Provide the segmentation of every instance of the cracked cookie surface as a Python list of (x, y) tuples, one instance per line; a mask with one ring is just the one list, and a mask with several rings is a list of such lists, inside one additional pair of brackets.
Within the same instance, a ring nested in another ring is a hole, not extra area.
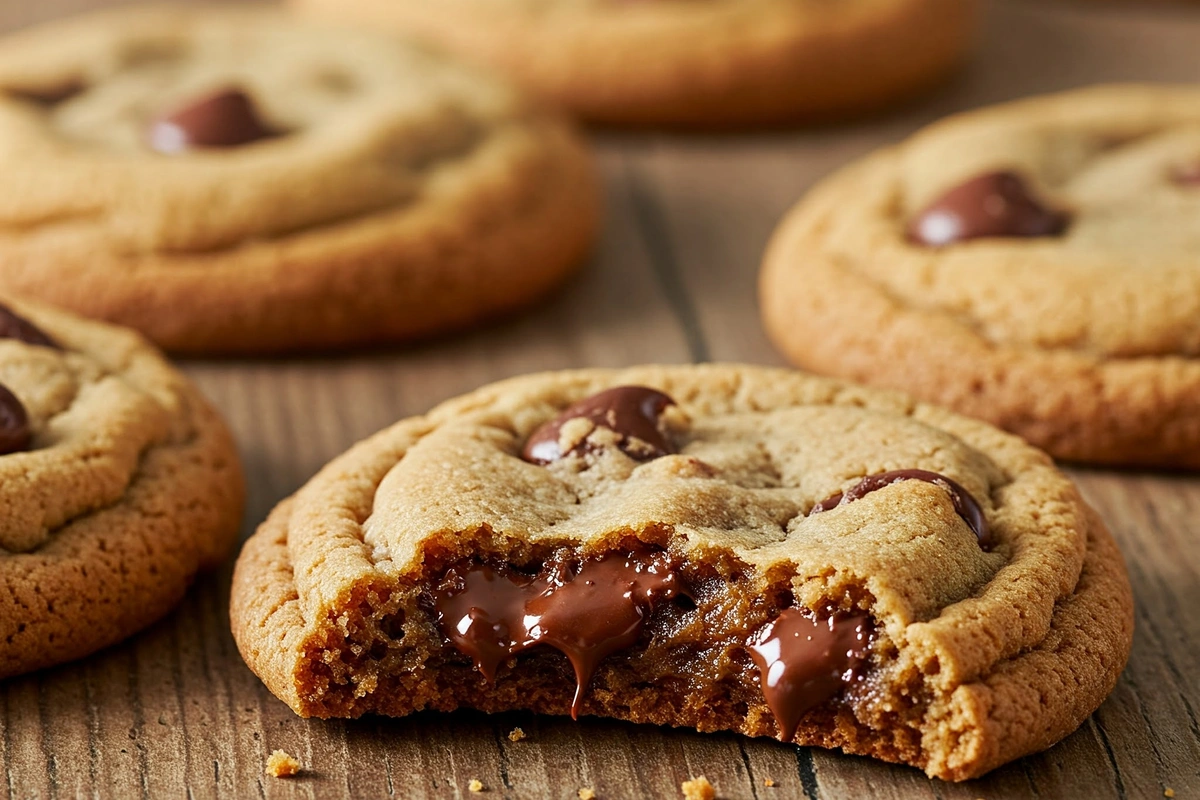
[[(240, 465), (231, 435), (197, 389), (137, 334), (35, 305), (15, 301), (0, 310), (0, 383), (16, 397), (26, 416), (30, 435), (23, 446), (0, 454), (0, 634), (0, 678), (82, 657), (126, 637), (163, 616), (180, 599), (198, 571), (217, 565), (233, 547), (240, 521), (244, 490)], [(30, 327), (43, 338), (29, 336)]]
[[(341, 455), (275, 511), (243, 549), (234, 577), (231, 620), (242, 655), (273, 692), (303, 716), (342, 717), (464, 707), (607, 715), (634, 721), (770, 736), (913, 764), (940, 778), (964, 779), (1054, 743), (1078, 726), (1110, 692), (1129, 652), (1133, 607), (1123, 562), (1103, 524), (1045, 455), (997, 429), (903, 397), (782, 370), (716, 365), (546, 373), (494, 384), (395, 425)], [(849, 661), (772, 650), (781, 638), (816, 627), (837, 642), (858, 642)], [(796, 680), (762, 682), (775, 663)], [(534, 444), (553, 438), (560, 444), (553, 456)], [(573, 607), (611, 609), (572, 619)]]
[(519, 0), (291, 0), (295, 8), (333, 20), (379, 24), (424, 37), (456, 53), (501, 70), (532, 91), (587, 119), (612, 124), (705, 126), (723, 127), (843, 117), (892, 103), (934, 83), (956, 66), (969, 42), (978, 7), (974, 0), (732, 0)]
[(9, 187), (0, 203), (0, 288), (136, 328), (169, 350), (188, 352), (269, 352), (413, 338), (469, 325), (528, 303), (550, 290), (578, 265), (595, 235), (599, 202), (589, 154), (566, 125), (488, 77), (397, 38), (310, 26), (267, 9), (149, 7), (103, 12), (30, 29), (0, 40), (0, 156)]
[[(774, 342), (792, 361), (817, 372), (905, 390), (1018, 433), (1058, 458), (1091, 462), (1200, 468), (1200, 230), (1200, 189), (1189, 175), (1200, 174), (1200, 90), (1191, 87), (1132, 85), (1097, 87), (1011, 103), (945, 119), (902, 143), (854, 163), (818, 185), (783, 221), (766, 255), (761, 281), (763, 318)], [(950, 239), (931, 244), (913, 240), (923, 235)]]

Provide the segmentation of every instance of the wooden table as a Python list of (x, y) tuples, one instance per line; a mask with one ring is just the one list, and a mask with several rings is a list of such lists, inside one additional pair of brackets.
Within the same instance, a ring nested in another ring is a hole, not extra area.
[[(929, 781), (916, 770), (777, 743), (584, 719), (579, 723), (530, 715), (424, 714), (402, 720), (304, 721), (269, 694), (239, 659), (226, 622), (230, 567), (201, 580), (176, 612), (146, 632), (84, 662), (0, 683), (0, 758), (9, 797), (466, 797), (473, 777), (488, 787), (484, 798), (575, 798), (579, 787), (593, 786), (600, 798), (678, 798), (680, 780), (704, 773), (725, 798), (1157, 798), (1200, 798), (1200, 478), (1074, 470), (1085, 492), (1112, 526), (1127, 556), (1138, 603), (1134, 656), (1113, 695), (1081, 729), (1054, 748), (963, 786)], [(1040, 91), (1122, 79), (1196, 80), (1200, 43), (1200, 9), (1056, 5), (1047, 0), (996, 0), (990, 7), (977, 59), (961, 77), (924, 103), (884, 119), (816, 131), (721, 137), (605, 135), (597, 142), (606, 178), (608, 225), (596, 256), (579, 277), (538, 312), (475, 334), (405, 350), (312, 360), (187, 364), (188, 370), (223, 410), (238, 437), (250, 478), (245, 533), (327, 460), (379, 428), (488, 381), (530, 371), (578, 366), (721, 360), (780, 363), (759, 329), (754, 288), (759, 253), (779, 216), (813, 181), (847, 160), (947, 112)], [(11, 28), (102, 2), (83, 0), (0, 0), (0, 28)], [(306, 776), (288, 781), (264, 777), (264, 758), (279, 747), (303, 761)], [(512, 743), (506, 734), (519, 725), (529, 737)]]

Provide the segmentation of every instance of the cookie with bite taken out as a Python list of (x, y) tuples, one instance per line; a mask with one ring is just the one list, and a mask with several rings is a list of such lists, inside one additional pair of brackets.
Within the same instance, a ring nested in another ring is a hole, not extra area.
[(732, 364), (545, 373), (496, 383), (393, 426), (341, 455), (275, 510), (245, 546), (235, 570), (231, 610), (233, 632), (246, 662), (277, 696), (303, 717), (401, 716), (423, 709), (533, 710), (774, 737), (913, 765), (941, 778), (963, 780), (1053, 744), (1076, 728), (1112, 690), (1132, 645), (1132, 598), (1122, 559), (1104, 525), (1044, 453), (995, 428), (901, 396), (782, 370)]

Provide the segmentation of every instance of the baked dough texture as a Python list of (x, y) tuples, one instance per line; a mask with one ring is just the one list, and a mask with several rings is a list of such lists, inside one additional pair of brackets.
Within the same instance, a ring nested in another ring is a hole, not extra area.
[(970, 42), (979, 4), (971, 0), (565, 0), (290, 0), (296, 9), (332, 20), (388, 26), (423, 37), (465, 57), (498, 69), (534, 92), (590, 121), (622, 125), (735, 126), (836, 118), (876, 109), (930, 87), (960, 62)]
[(0, 382), (22, 400), (34, 438), (26, 451), (0, 455), (0, 649), (0, 678), (79, 658), (121, 640), (164, 616), (182, 597), (198, 571), (218, 565), (232, 549), (240, 524), (244, 490), (241, 466), (230, 433), (196, 388), (137, 334), (37, 305), (5, 300), (6, 305), (50, 336), (61, 349), (0, 337)]
[[(1187, 86), (1121, 85), (1096, 87), (1010, 103), (949, 118), (839, 171), (812, 190), (785, 218), (767, 251), (761, 278), (761, 304), (767, 332), (792, 362), (814, 371), (886, 387), (899, 388), (1019, 434), (1058, 458), (1108, 464), (1200, 468), (1200, 225), (1200, 188), (1176, 180), (1181, 171), (1200, 166), (1200, 89)], [(906, 241), (905, 226), (917, 211), (963, 181), (998, 169), (1019, 173), (1051, 208), (1066, 210), (1071, 220), (1063, 235), (1028, 238), (984, 238), (933, 248)]]
[[(549, 648), (534, 648), (501, 665), (491, 685), (445, 642), (421, 593), (448, 565), (468, 557), (527, 566), (564, 547), (588, 556), (630, 547), (631, 541), (663, 549), (682, 565), (696, 603), (666, 606), (654, 611), (636, 646), (602, 661), (583, 697), (582, 712), (632, 721), (779, 736), (744, 648), (722, 638), (756, 628), (785, 606), (869, 613), (876, 633), (865, 680), (803, 716), (794, 741), (910, 764), (952, 781), (974, 777), (1013, 759), (1048, 747), (1075, 729), (1112, 690), (1132, 646), (1132, 601), (1123, 561), (1104, 525), (1045, 454), (992, 427), (904, 397), (783, 370), (729, 364), (545, 373), (494, 384), (388, 428), (337, 458), (274, 512), (245, 546), (235, 569), (231, 609), (232, 630), (245, 660), (275, 694), (301, 716), (340, 717), (471, 707), (493, 712), (521, 707), (560, 715), (570, 710), (575, 679), (566, 658)], [(609, 387), (632, 384), (658, 388), (678, 401), (667, 417), (676, 453), (640, 461), (611, 446), (540, 466), (519, 457), (526, 437), (565, 407)], [(911, 468), (936, 471), (957, 481), (978, 500), (991, 527), (991, 546), (983, 549), (940, 486), (907, 480), (818, 514), (812, 506), (874, 473)]]
[[(411, 339), (470, 325), (528, 304), (547, 293), (579, 265), (596, 234), (600, 199), (589, 153), (569, 127), (494, 80), (404, 41), (374, 33), (326, 30), (260, 7), (147, 7), (102, 12), (36, 27), (0, 40), (0, 166), (8, 187), (0, 201), (0, 288), (136, 328), (168, 350), (187, 353), (260, 353)], [(147, 132), (155, 119), (217, 90), (244, 91), (267, 127), (281, 135), (235, 147), (208, 148), (168, 155), (150, 149)]]

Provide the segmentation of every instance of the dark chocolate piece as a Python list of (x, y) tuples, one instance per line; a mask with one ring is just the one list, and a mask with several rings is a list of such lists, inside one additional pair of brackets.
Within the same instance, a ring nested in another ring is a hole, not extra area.
[(29, 321), (18, 315), (6, 306), (0, 304), (0, 338), (7, 338), (16, 339), (29, 344), (54, 348), (59, 347), (55, 341)]
[(32, 439), (32, 432), (30, 428), (27, 413), (21, 401), (6, 387), (0, 384), (0, 456), (21, 451), (27, 449)]
[(536, 578), (523, 575), (508, 568), (474, 564), (448, 569), (446, 581), (431, 592), (442, 633), (459, 651), (470, 657), (490, 683), (502, 661), (541, 643), (556, 648), (570, 659), (578, 682), (572, 704), (572, 717), (577, 717), (585, 691), (600, 661), (611, 653), (634, 646), (651, 611), (658, 603), (686, 593), (667, 553), (609, 554), (595, 561), (585, 561), (573, 572), (564, 561), (552, 561)]
[(986, 550), (991, 546), (990, 529), (984, 512), (971, 493), (960, 484), (945, 476), (935, 472), (917, 469), (902, 469), (875, 474), (867, 477), (844, 493), (838, 493), (816, 504), (810, 511), (810, 515), (827, 511), (835, 507), (855, 501), (872, 492), (901, 481), (918, 480), (938, 485), (949, 493), (955, 510), (974, 532), (981, 547)]
[(907, 231), (908, 238), (913, 242), (936, 247), (982, 237), (1043, 237), (1061, 234), (1069, 223), (1069, 215), (1044, 206), (1035, 198), (1022, 178), (1014, 172), (1000, 171), (977, 176), (950, 190), (924, 209), (910, 221)]
[(236, 89), (225, 89), (195, 100), (154, 121), (148, 130), (148, 143), (152, 149), (168, 154), (176, 154), (196, 149), (237, 147), (279, 135), (261, 120), (250, 97), (243, 91)]
[(532, 463), (544, 465), (585, 449), (586, 445), (583, 441), (564, 453), (559, 445), (560, 429), (571, 420), (579, 418), (588, 420), (598, 427), (610, 428), (620, 436), (619, 449), (634, 458), (647, 461), (676, 451), (659, 426), (660, 416), (666, 407), (675, 404), (673, 399), (660, 391), (640, 386), (619, 386), (588, 397), (570, 406), (556, 417), (539, 428), (527, 439), (521, 457)]
[(866, 662), (873, 628), (867, 615), (837, 613), (825, 619), (818, 619), (799, 609), (792, 608), (783, 611), (776, 619), (761, 629), (748, 646), (752, 659), (758, 667), (763, 694), (777, 722), (781, 740), (788, 741), (794, 738), (800, 721), (809, 710), (834, 698), (855, 679)]

